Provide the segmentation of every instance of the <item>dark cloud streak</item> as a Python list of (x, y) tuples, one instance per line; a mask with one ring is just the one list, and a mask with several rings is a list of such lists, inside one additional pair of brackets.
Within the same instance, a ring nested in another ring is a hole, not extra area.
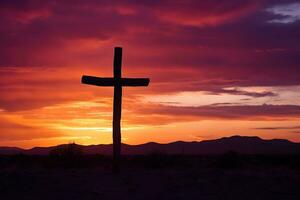
[(300, 118), (300, 106), (288, 105), (268, 105), (248, 105), (226, 106), (194, 106), (196, 107), (172, 106), (152, 105), (153, 108), (140, 108), (144, 111), (138, 109), (137, 111), (144, 112), (147, 114), (156, 114), (174, 116), (179, 117), (187, 117), (189, 116), (199, 120), (204, 119), (225, 119), (254, 120), (282, 120), (292, 118)]

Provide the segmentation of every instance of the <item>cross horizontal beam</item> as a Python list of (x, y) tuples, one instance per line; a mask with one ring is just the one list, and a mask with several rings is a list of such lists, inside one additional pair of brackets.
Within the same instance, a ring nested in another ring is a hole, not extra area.
[(149, 78), (106, 78), (105, 76), (105, 78), (90, 76), (83, 75), (82, 78), (81, 82), (84, 84), (86, 84), (98, 86), (113, 86), (117, 85), (126, 86), (136, 87), (141, 86), (148, 86), (150, 81)]
[(83, 75), (81, 81), (84, 84), (99, 86), (112, 86), (114, 89), (113, 113), (113, 159), (113, 172), (119, 172), (119, 166), (121, 151), (121, 118), (122, 96), (122, 86), (131, 86), (135, 87), (140, 86), (148, 86), (151, 79), (145, 78), (122, 78), (121, 68), (122, 66), (122, 47), (115, 47), (114, 51), (113, 72), (114, 77), (99, 77)]

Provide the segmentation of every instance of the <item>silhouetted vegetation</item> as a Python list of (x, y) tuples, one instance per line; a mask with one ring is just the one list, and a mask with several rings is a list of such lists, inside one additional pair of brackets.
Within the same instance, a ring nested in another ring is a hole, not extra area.
[[(146, 155), (132, 156), (123, 156), (122, 160), (123, 166), (125, 169), (133, 168), (151, 170), (168, 169), (172, 170), (173, 169), (198, 168), (212, 168), (228, 170), (232, 169), (253, 168), (284, 167), (294, 169), (300, 169), (300, 155), (243, 155), (233, 151), (230, 151), (222, 155), (169, 155), (158, 152)], [(0, 155), (0, 168), (14, 167), (25, 168), (39, 167), (46, 168), (84, 168), (95, 167), (111, 170), (112, 156), (94, 155), (84, 155), (78, 145), (74, 144), (69, 144), (67, 145), (59, 146), (51, 151), (48, 156), (32, 155), (19, 154), (17, 155)]]
[(83, 154), (81, 146), (74, 143), (68, 143), (70, 144), (62, 145), (58, 146), (51, 150), (50, 152), (50, 156), (53, 156), (65, 158), (73, 158), (81, 156)]
[[(47, 166), (49, 166), (53, 167), (52, 164), (59, 164), (58, 166), (69, 168), (78, 167), (82, 167), (84, 163), (82, 162), (83, 160), (83, 153), (81, 148), (82, 147), (74, 143), (69, 143), (71, 144), (61, 145), (56, 147), (50, 151), (49, 156), (49, 161), (51, 161), (47, 163)], [(56, 166), (58, 165), (53, 165)]]

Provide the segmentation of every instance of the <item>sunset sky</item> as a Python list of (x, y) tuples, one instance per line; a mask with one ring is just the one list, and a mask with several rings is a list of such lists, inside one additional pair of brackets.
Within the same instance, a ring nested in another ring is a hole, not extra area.
[(266, 139), (279, 138), (300, 142), (300, 0), (159, 0), (0, 0), (0, 146), (16, 146), (26, 148), (37, 146), (49, 146), (63, 143), (74, 142), (81, 144), (106, 144), (112, 142), (112, 106), (113, 88), (107, 88), (84, 85), (80, 82), (82, 74), (104, 77), (112, 77), (113, 47), (123, 46), (123, 77), (149, 77), (151, 81), (149, 87), (131, 88), (124, 88), (123, 93), (122, 128), (122, 142), (129, 144), (139, 144), (149, 142), (167, 143), (174, 141), (198, 141), (234, 135), (258, 136)]

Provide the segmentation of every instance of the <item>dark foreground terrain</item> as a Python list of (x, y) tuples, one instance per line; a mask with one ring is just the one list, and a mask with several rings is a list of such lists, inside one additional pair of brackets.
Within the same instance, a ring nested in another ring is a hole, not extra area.
[(232, 152), (221, 155), (198, 156), (153, 154), (144, 156), (124, 156), (122, 170), (119, 174), (112, 174), (111, 169), (111, 158), (98, 155), (52, 155), (48, 156), (10, 155), (0, 155), (0, 199), (20, 199), (24, 200), (29, 199), (113, 199), (212, 199), (240, 199), (247, 200), (261, 199), (300, 200), (300, 156), (292, 155), (264, 155), (242, 155)]

